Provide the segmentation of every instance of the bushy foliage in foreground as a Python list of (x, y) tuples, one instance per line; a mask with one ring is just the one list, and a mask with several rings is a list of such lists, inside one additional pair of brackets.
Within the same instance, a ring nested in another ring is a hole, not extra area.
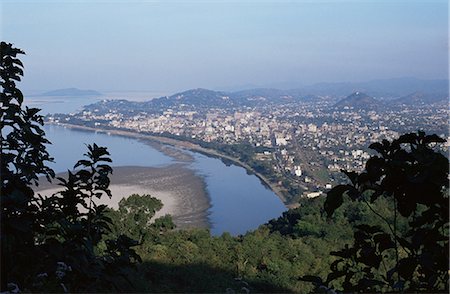
[[(368, 221), (353, 229), (354, 239), (353, 244), (347, 245), (343, 249), (330, 253), (338, 258), (331, 266), (331, 271), (324, 281), (319, 277), (305, 276), (304, 280), (313, 282), (317, 288), (327, 290), (331, 282), (336, 288), (345, 292), (378, 292), (383, 291), (447, 293), (449, 289), (449, 201), (448, 189), (449, 162), (447, 157), (433, 150), (432, 146), (446, 141), (435, 135), (427, 135), (420, 131), (416, 133), (406, 134), (391, 142), (385, 140), (381, 143), (375, 143), (369, 146), (380, 154), (370, 158), (366, 165), (366, 169), (363, 173), (346, 172), (352, 184), (335, 186), (328, 194), (324, 206), (328, 216), (332, 216), (345, 201), (352, 201), (368, 208), (382, 222), (383, 226)], [(378, 210), (372, 205), (380, 200), (388, 201), (392, 213), (386, 213)]]
[(2, 41), (0, 47), (1, 105), (0, 109), (1, 151), (1, 280), (1, 292), (13, 289), (24, 291), (67, 292), (123, 291), (133, 289), (129, 277), (133, 269), (133, 264), (141, 258), (130, 248), (138, 243), (123, 234), (114, 239), (104, 240), (105, 247), (100, 255), (95, 252), (98, 244), (110, 230), (111, 220), (106, 214), (106, 205), (95, 205), (94, 198), (111, 197), (109, 189), (109, 174), (113, 171), (108, 164), (111, 160), (106, 149), (95, 144), (89, 147), (85, 159), (78, 161), (74, 167), (77, 171), (68, 173), (68, 179), (57, 178), (63, 190), (48, 197), (43, 197), (33, 191), (33, 186), (38, 184), (38, 176), (46, 176), (49, 181), (54, 177), (54, 172), (46, 165), (52, 159), (46, 150), (46, 144), (49, 144), (42, 129), (43, 119), (36, 108), (22, 108), (23, 96), (20, 90), (16, 88), (15, 81), (20, 81), (23, 74), (23, 64), (16, 56), (25, 53)]

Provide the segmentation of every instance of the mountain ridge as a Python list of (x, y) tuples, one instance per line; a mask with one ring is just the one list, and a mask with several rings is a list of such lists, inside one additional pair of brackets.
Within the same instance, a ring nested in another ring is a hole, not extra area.
[(361, 92), (357, 91), (350, 95), (334, 104), (333, 108), (343, 109), (347, 108), (371, 110), (379, 108), (380, 104), (380, 101), (379, 101), (374, 98), (373, 97)]
[[(122, 112), (135, 113), (143, 112), (153, 113), (183, 105), (191, 109), (220, 108), (224, 109), (236, 107), (253, 107), (263, 105), (271, 105), (275, 106), (282, 103), (299, 102), (310, 102), (328, 100), (333, 101), (339, 98), (343, 98), (334, 105), (338, 109), (346, 106), (350, 108), (375, 110), (380, 107), (408, 105), (414, 105), (426, 103), (434, 103), (448, 99), (448, 92), (438, 93), (442, 87), (438, 86), (434, 88), (430, 85), (435, 84), (439, 85), (443, 80), (433, 80), (427, 86), (430, 91), (411, 91), (404, 95), (395, 94), (388, 97), (384, 96), (377, 96), (367, 92), (358, 90), (345, 92), (345, 95), (331, 95), (332, 92), (325, 89), (317, 92), (312, 89), (308, 90), (304, 88), (286, 90), (271, 88), (261, 88), (249, 89), (232, 92), (218, 91), (202, 88), (195, 88), (175, 93), (171, 95), (154, 98), (143, 102), (134, 102), (123, 100), (118, 100), (114, 101), (110, 100), (97, 103), (94, 108), (106, 110), (108, 108), (115, 109)], [(404, 83), (409, 83), (420, 80), (404, 78), (400, 80)], [(348, 88), (354, 84), (349, 83), (337, 84)], [(385, 80), (391, 83), (396, 82), (393, 79)], [(356, 93), (360, 93), (355, 97), (350, 97)], [(376, 83), (383, 84), (384, 82), (380, 80)], [(348, 93), (354, 93), (349, 96)]]
[(431, 93), (426, 93), (419, 91), (417, 91), (401, 97), (397, 99), (390, 101), (392, 105), (410, 105), (408, 106), (417, 105), (421, 105), (426, 104), (443, 102), (447, 100), (448, 100), (448, 94), (445, 98), (445, 96)]
[(350, 93), (358, 91), (366, 93), (373, 96), (386, 96), (394, 98), (405, 96), (411, 93), (420, 91), (422, 92), (440, 94), (448, 93), (449, 85), (449, 79), (421, 79), (409, 77), (400, 77), (402, 78), (378, 79), (361, 82), (347, 82), (325, 83), (318, 83), (300, 88), (307, 92), (312, 92), (321, 95), (346, 95)]

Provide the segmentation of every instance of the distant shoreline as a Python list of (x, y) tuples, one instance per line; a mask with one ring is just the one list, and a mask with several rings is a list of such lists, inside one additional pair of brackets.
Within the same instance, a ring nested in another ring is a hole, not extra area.
[(181, 140), (159, 136), (143, 134), (138, 132), (125, 130), (94, 128), (85, 126), (62, 123), (47, 123), (51, 125), (57, 125), (69, 128), (103, 133), (138, 139), (148, 140), (183, 148), (186, 149), (197, 152), (214, 157), (217, 157), (229, 160), (235, 164), (242, 167), (251, 172), (261, 180), (263, 184), (269, 187), (279, 198), (287, 208), (294, 208), (298, 206), (295, 204), (288, 204), (286, 199), (281, 190), (276, 184), (272, 183), (265, 177), (259, 173), (258, 173), (248, 165), (233, 157), (219, 153), (216, 150), (205, 148), (193, 143)]

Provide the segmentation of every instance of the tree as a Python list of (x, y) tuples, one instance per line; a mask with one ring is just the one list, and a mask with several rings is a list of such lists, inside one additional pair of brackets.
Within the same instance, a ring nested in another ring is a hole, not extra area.
[(6, 291), (8, 278), (17, 274), (14, 270), (16, 264), (26, 262), (29, 257), (27, 252), (32, 253), (31, 249), (34, 247), (34, 230), (37, 226), (36, 221), (36, 214), (39, 209), (31, 185), (37, 182), (39, 174), (50, 178), (54, 176), (53, 171), (44, 164), (52, 159), (46, 150), (45, 145), (49, 143), (40, 127), (43, 123), (43, 117), (38, 114), (39, 109), (26, 107), (22, 110), (23, 95), (21, 91), (16, 88), (15, 81), (20, 81), (23, 74), (23, 63), (16, 57), (20, 54), (25, 54), (22, 50), (15, 48), (4, 42), (0, 42), (0, 84), (2, 88), (0, 112), (1, 148), (1, 210), (1, 291)]
[[(346, 201), (357, 201), (366, 206), (384, 223), (384, 227), (367, 224), (358, 225), (354, 233), (354, 242), (351, 246), (346, 245), (344, 249), (330, 253), (338, 258), (331, 264), (331, 272), (325, 281), (318, 277), (306, 276), (301, 279), (315, 283), (317, 291), (326, 290), (332, 285), (345, 292), (378, 292), (382, 291), (415, 292), (448, 292), (449, 233), (449, 212), (448, 183), (449, 162), (447, 157), (432, 149), (435, 144), (446, 142), (440, 137), (419, 132), (406, 134), (391, 142), (384, 140), (380, 143), (375, 143), (369, 146), (380, 155), (371, 157), (366, 164), (365, 171), (361, 173), (345, 172), (352, 184), (338, 185), (329, 191), (323, 207), (329, 217)], [(387, 199), (392, 206), (392, 213), (386, 216), (375, 210), (372, 205), (381, 198)], [(407, 224), (405, 228), (399, 229), (400, 220)]]
[(38, 114), (39, 109), (26, 107), (22, 110), (23, 96), (20, 90), (16, 88), (15, 81), (19, 81), (23, 75), (23, 63), (16, 57), (24, 52), (4, 42), (0, 42), (0, 84), (2, 88), (0, 109), (1, 149), (1, 287), (0, 291), (7, 291), (10, 286), (24, 291), (57, 292), (131, 291), (132, 287), (129, 279), (133, 264), (141, 259), (131, 247), (138, 243), (124, 235), (105, 241), (106, 249), (100, 254), (96, 254), (96, 247), (105, 235), (110, 231), (111, 221), (106, 214), (106, 205), (95, 205), (94, 199), (111, 195), (109, 188), (109, 175), (113, 171), (108, 164), (111, 160), (107, 148), (95, 145), (89, 146), (84, 159), (77, 162), (74, 167), (75, 172), (68, 171), (68, 179), (58, 178), (63, 190), (47, 197), (34, 193), (33, 186), (38, 184), (38, 176), (46, 176), (49, 181), (54, 177), (54, 172), (46, 164), (52, 159), (46, 149), (47, 140), (42, 129), (43, 117)]
[(123, 199), (119, 202), (119, 206), (118, 210), (109, 210), (107, 214), (113, 221), (112, 230), (111, 235), (116, 236), (125, 233), (132, 238), (138, 241), (140, 244), (147, 240), (151, 235), (158, 235), (162, 232), (173, 229), (175, 226), (170, 215), (168, 215), (155, 219), (153, 223), (151, 221), (157, 211), (161, 209), (163, 205), (160, 200), (149, 195), (143, 195), (133, 194), (128, 197)]

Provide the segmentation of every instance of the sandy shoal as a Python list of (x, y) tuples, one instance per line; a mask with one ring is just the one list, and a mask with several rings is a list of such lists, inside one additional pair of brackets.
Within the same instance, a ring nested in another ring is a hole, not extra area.
[[(178, 228), (189, 228), (198, 227), (205, 228), (210, 227), (208, 220), (208, 210), (210, 206), (209, 198), (206, 192), (204, 180), (182, 164), (174, 164), (163, 167), (137, 167), (133, 166), (119, 167), (113, 167), (113, 174), (110, 178), (111, 182), (110, 188), (112, 193), (112, 199), (104, 195), (100, 200), (96, 198), (96, 204), (105, 204), (112, 208), (117, 209), (119, 205), (120, 200), (132, 194), (149, 194), (154, 197), (159, 199), (163, 204), (163, 208), (157, 212), (154, 218), (168, 214), (172, 215), (174, 221)], [(35, 190), (42, 195), (50, 195), (62, 189), (56, 183), (56, 179), (54, 183), (42, 182), (40, 186)], [(66, 178), (66, 173), (56, 175)]]

